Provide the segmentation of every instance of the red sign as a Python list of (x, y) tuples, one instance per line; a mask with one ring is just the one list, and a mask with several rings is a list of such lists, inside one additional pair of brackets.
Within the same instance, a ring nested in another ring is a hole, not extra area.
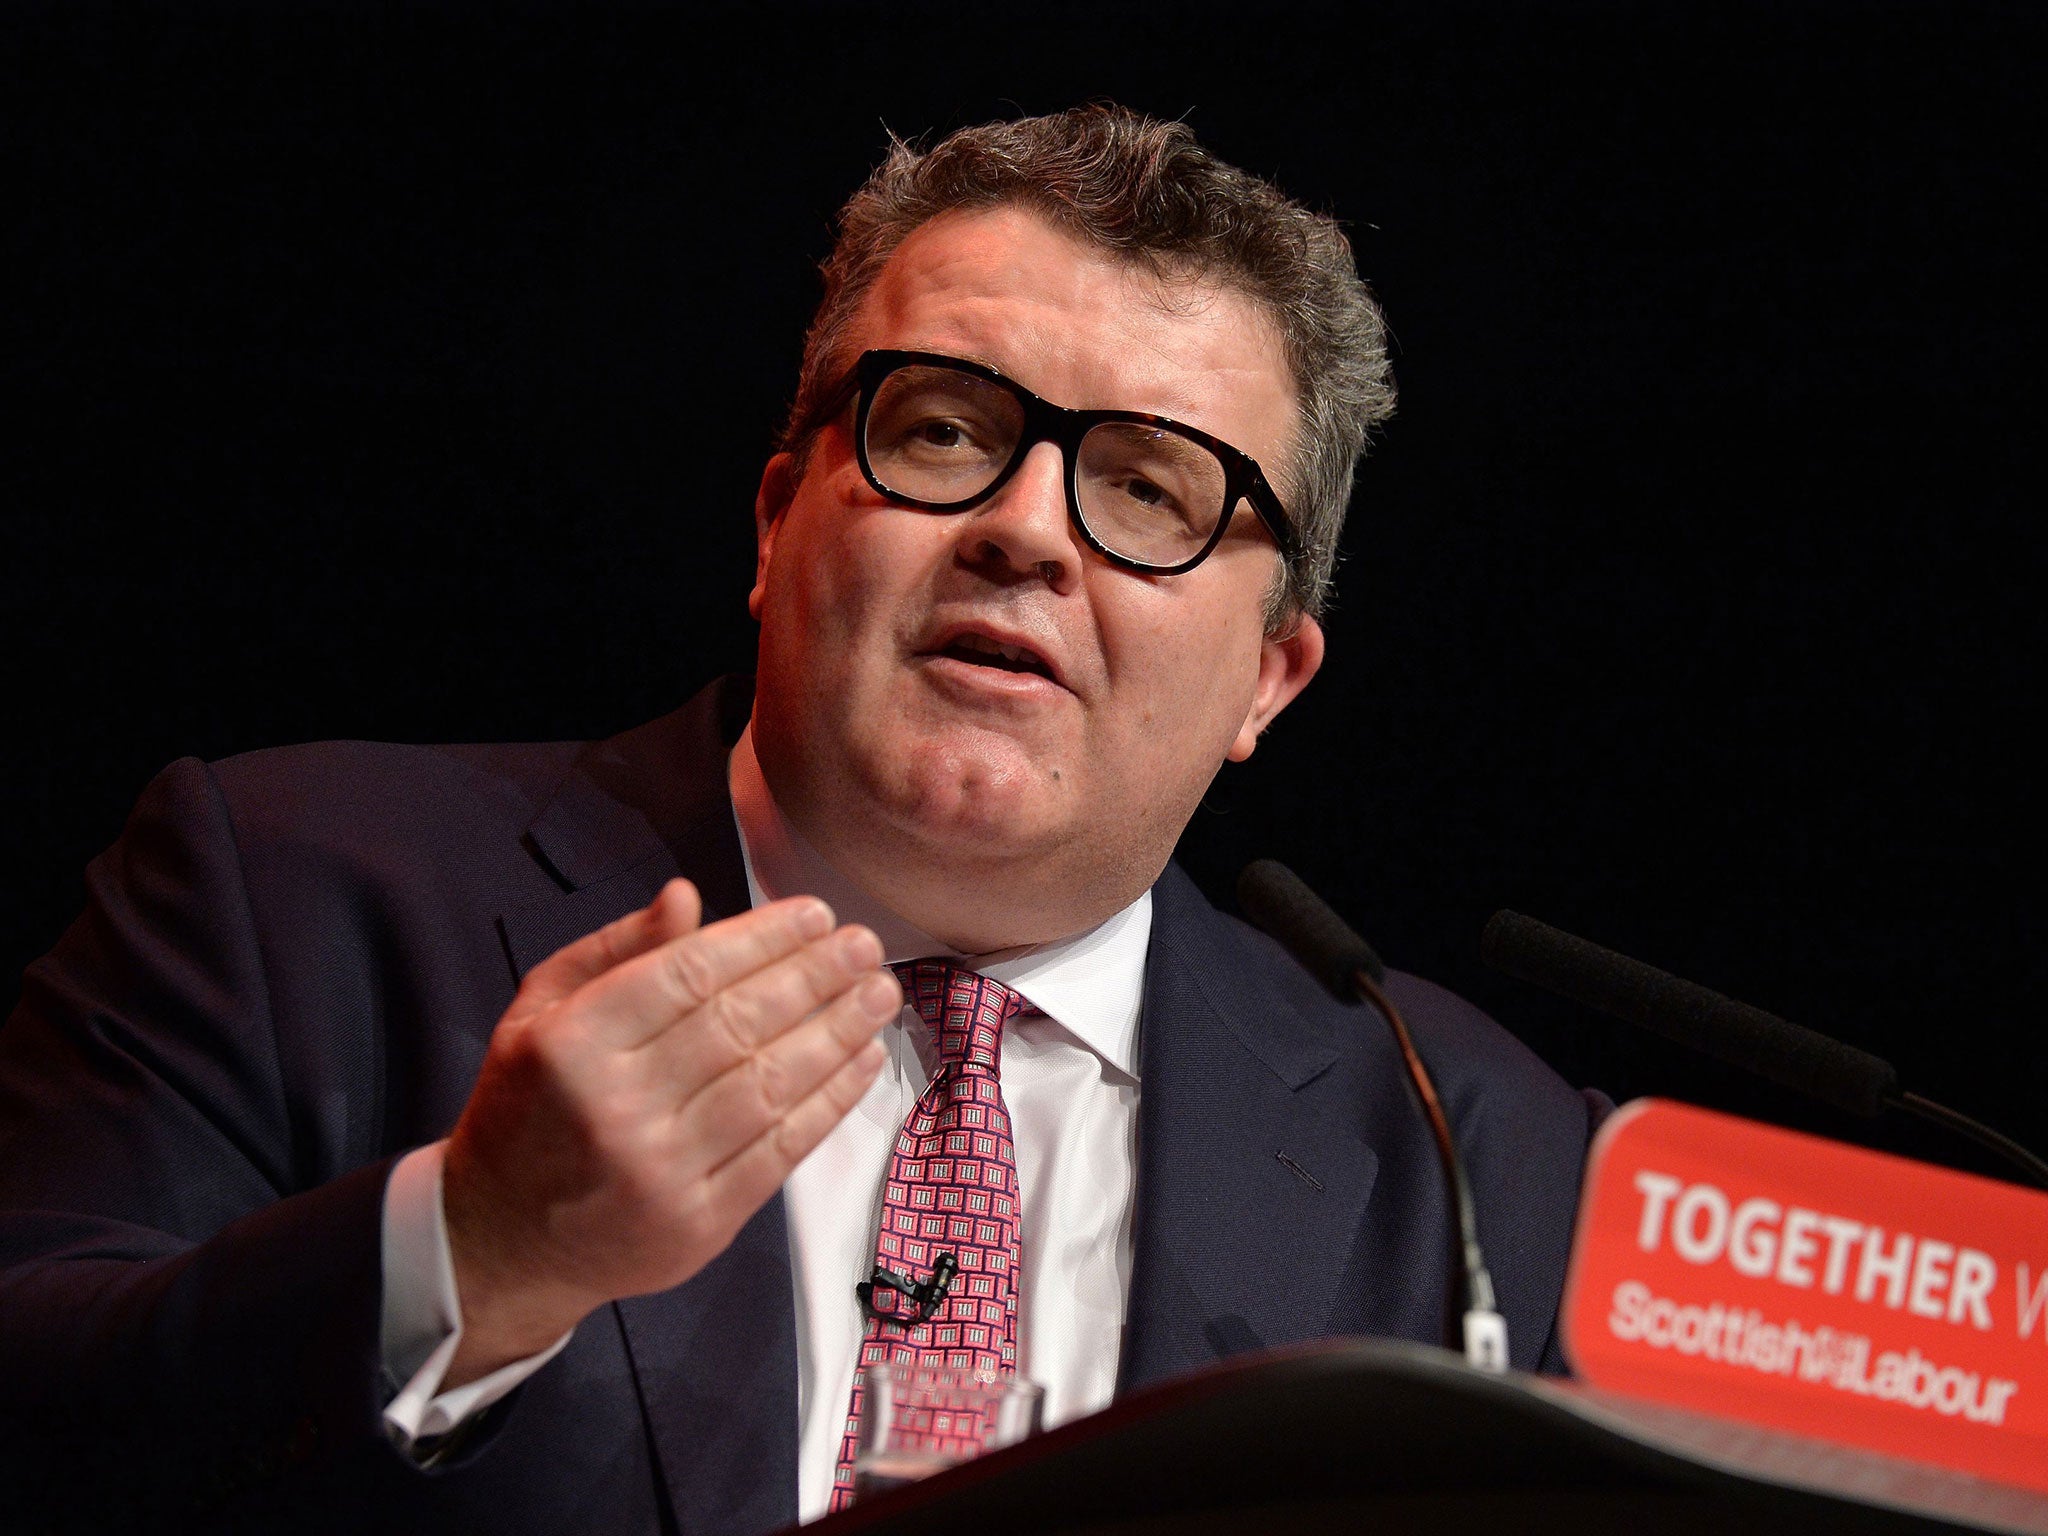
[(1641, 1099), (1612, 1114), (1595, 1139), (1561, 1319), (1566, 1356), (1585, 1381), (1615, 1390), (2048, 1491), (2048, 1195), (1670, 1102)]

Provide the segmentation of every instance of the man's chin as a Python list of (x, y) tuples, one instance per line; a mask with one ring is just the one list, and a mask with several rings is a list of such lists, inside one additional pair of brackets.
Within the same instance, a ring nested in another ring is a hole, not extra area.
[(978, 854), (1027, 856), (1059, 841), (1059, 832), (1076, 802), (1074, 778), (1043, 753), (1002, 732), (948, 731), (921, 741), (902, 755), (885, 776), (895, 792), (888, 795), (900, 831)]

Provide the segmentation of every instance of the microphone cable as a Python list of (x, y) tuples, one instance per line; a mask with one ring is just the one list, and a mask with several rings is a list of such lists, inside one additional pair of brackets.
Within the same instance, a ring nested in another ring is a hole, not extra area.
[(1237, 891), (1241, 907), (1250, 921), (1274, 938), (1341, 1003), (1368, 1002), (1382, 1014), (1394, 1035), (1413, 1091), (1428, 1122), (1449, 1187), (1457, 1217), (1457, 1248), (1464, 1278), (1462, 1341), (1468, 1364), (1495, 1374), (1508, 1368), (1507, 1330), (1480, 1247), (1476, 1209), (1469, 1180), (1432, 1078), (1399, 1009), (1384, 990), (1385, 966), (1369, 945), (1284, 864), (1264, 858), (1247, 865), (1239, 877)]

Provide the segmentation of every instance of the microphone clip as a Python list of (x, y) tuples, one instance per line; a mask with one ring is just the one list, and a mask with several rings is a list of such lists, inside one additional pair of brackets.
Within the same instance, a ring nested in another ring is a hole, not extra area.
[[(923, 1283), (914, 1282), (906, 1276), (877, 1265), (871, 1278), (856, 1285), (856, 1293), (867, 1316), (908, 1328), (928, 1322), (944, 1300), (958, 1271), (957, 1256), (950, 1252), (938, 1252), (934, 1257), (931, 1276)], [(908, 1311), (901, 1308), (899, 1301), (909, 1303)]]

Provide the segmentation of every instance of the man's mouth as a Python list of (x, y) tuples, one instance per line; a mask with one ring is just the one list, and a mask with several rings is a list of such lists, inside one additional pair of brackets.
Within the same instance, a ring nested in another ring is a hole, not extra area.
[(1055, 678), (1052, 669), (1038, 654), (1027, 647), (999, 642), (984, 635), (965, 633), (955, 637), (932, 653), (971, 664), (1013, 672), (1036, 674), (1050, 679)]

